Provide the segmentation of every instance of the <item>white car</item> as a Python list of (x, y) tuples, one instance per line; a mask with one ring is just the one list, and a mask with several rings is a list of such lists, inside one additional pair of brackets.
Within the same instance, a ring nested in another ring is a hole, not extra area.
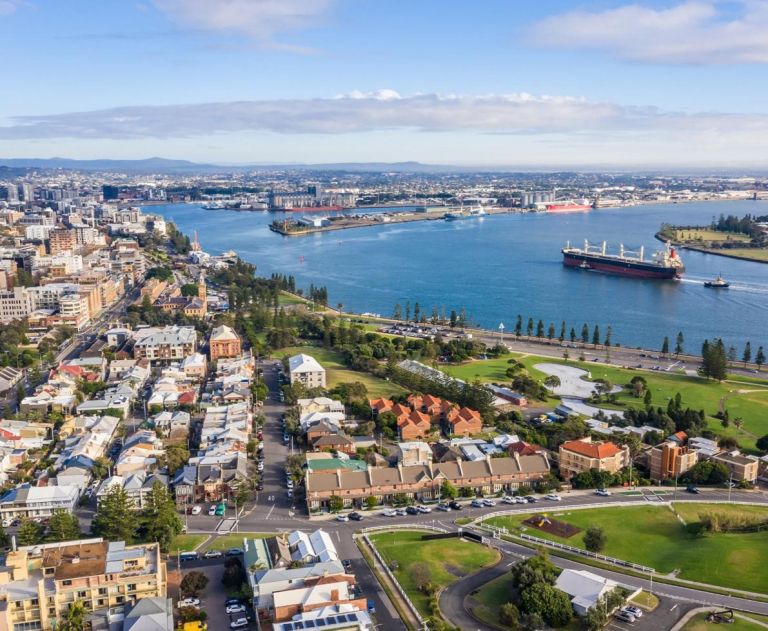
[(336, 516), (336, 521), (343, 522), (348, 522), (349, 518), (347, 514), (340, 514)]
[(197, 505), (196, 505), (192, 507), (190, 514), (192, 515), (196, 515), (200, 514), (202, 510), (201, 506)]
[(595, 494), (599, 496), (606, 497), (611, 495), (611, 493), (609, 490), (602, 488), (595, 490)]
[(264, 464), (263, 461), (259, 461), (257, 465), (257, 470), (261, 472), (264, 468)]
[(219, 550), (208, 550), (203, 555), (205, 559), (216, 558), (218, 558), (223, 556), (223, 552)]
[(191, 597), (178, 601), (178, 608), (189, 607), (198, 607), (200, 604), (200, 599)]
[(217, 507), (215, 504), (209, 508), (208, 513), (209, 516), (215, 516), (215, 515)]
[(232, 614), (243, 613), (246, 611), (246, 607), (241, 604), (233, 604), (226, 607), (226, 614)]
[(491, 507), (496, 506), (496, 502), (494, 500), (490, 499), (482, 499), (482, 504), (487, 507)]
[(519, 496), (515, 498), (515, 503), (520, 504), (526, 504), (529, 502), (524, 498), (526, 497)]
[(516, 504), (517, 502), (516, 498), (508, 496), (505, 496), (502, 500), (503, 503), (508, 504)]
[(415, 508), (421, 513), (431, 513), (432, 509), (430, 507), (422, 505), (420, 505)]
[(11, 526), (12, 520), (8, 519), (3, 519), (2, 522), (2, 526), (3, 528), (7, 528)]
[(287, 480), (286, 485), (288, 489), (293, 489), (294, 485), (294, 483), (291, 479)]
[(562, 499), (559, 495), (552, 493), (544, 496), (545, 501), (546, 500), (555, 501), (561, 501)]
[(393, 517), (397, 516), (397, 512), (393, 509), (386, 509), (380, 513), (382, 514), (380, 515), (387, 517)]
[(230, 628), (235, 629), (246, 627), (249, 625), (248, 620), (242, 617), (231, 621), (230, 624)]

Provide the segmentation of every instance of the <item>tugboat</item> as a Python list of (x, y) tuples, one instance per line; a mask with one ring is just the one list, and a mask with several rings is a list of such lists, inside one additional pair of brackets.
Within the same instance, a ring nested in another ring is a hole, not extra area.
[(707, 281), (704, 283), (704, 287), (709, 288), (724, 289), (729, 287), (729, 283), (724, 279), (719, 274), (715, 279), (711, 281)]

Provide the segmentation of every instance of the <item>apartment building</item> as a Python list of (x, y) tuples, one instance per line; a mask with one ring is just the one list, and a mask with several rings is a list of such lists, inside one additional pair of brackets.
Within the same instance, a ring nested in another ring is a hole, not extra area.
[(668, 441), (653, 447), (649, 452), (649, 466), (651, 479), (655, 481), (662, 481), (666, 479), (674, 479), (681, 475), (693, 467), (698, 461), (698, 452), (686, 446), (681, 446), (672, 441)]
[(98, 537), (71, 542), (44, 544), (26, 547), (8, 553), (5, 564), (0, 570), (0, 629), (10, 631), (39, 629), (45, 631), (56, 629), (70, 604), (76, 601), (83, 602), (87, 611), (94, 612), (131, 605), (143, 598), (165, 598), (167, 591), (167, 571), (157, 543), (129, 546), (122, 542), (107, 542)]
[(214, 328), (211, 334), (209, 342), (209, 350), (211, 362), (221, 358), (233, 358), (239, 356), (241, 352), (241, 342), (239, 337), (235, 331), (230, 327), (226, 325), (222, 325)]
[(54, 255), (64, 252), (70, 252), (74, 251), (77, 245), (77, 236), (75, 231), (61, 228), (50, 230), (49, 235), (49, 246), (50, 254)]
[(301, 383), (307, 388), (326, 387), (326, 370), (312, 357), (305, 354), (299, 354), (289, 358), (289, 364), (290, 384)]
[(747, 457), (736, 452), (726, 452), (715, 455), (712, 459), (713, 462), (723, 464), (727, 467), (731, 474), (733, 481), (738, 482), (742, 481), (753, 482), (757, 479), (759, 470), (759, 459)]
[(26, 318), (35, 308), (32, 300), (32, 296), (28, 293), (25, 287), (15, 287), (9, 291), (0, 291), (0, 323), (6, 324), (14, 320), (20, 320)]
[(593, 441), (588, 437), (582, 439), (564, 442), (559, 449), (559, 465), (561, 474), (567, 479), (579, 473), (594, 469), (611, 473), (615, 473), (629, 465), (630, 459), (629, 447), (621, 447), (611, 442)]
[(151, 362), (168, 362), (181, 359), (195, 352), (197, 345), (197, 334), (194, 327), (180, 326), (173, 325), (162, 328), (147, 329), (135, 332), (137, 339), (134, 346), (134, 358), (139, 359), (147, 359)]
[(74, 511), (80, 494), (80, 488), (72, 485), (38, 487), (27, 484), (23, 484), (6, 492), (0, 499), (0, 516), (3, 520), (27, 517), (31, 518), (38, 517), (50, 517), (56, 510)]

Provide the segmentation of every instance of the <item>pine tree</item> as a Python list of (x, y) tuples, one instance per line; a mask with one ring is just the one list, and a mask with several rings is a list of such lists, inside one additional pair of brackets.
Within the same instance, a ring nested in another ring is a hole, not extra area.
[(610, 347), (612, 343), (612, 327), (608, 326), (605, 337), (604, 344), (606, 347)]
[(742, 357), (745, 367), (751, 360), (751, 344), (748, 340), (745, 345), (744, 350)]
[(58, 542), (77, 540), (81, 537), (81, 533), (79, 520), (77, 516), (64, 510), (58, 510), (53, 513), (50, 519), (48, 527), (47, 541)]
[(101, 536), (110, 541), (124, 541), (129, 544), (133, 541), (138, 525), (138, 521), (133, 502), (122, 487), (113, 484), (103, 497), (92, 522), (92, 530), (95, 535)]
[(762, 365), (765, 365), (766, 357), (763, 348), (763, 346), (759, 346), (756, 355), (755, 362), (760, 372)]
[(569, 336), (572, 343), (575, 343), (576, 341), (576, 335), (575, 328), (571, 327)]
[(182, 522), (177, 512), (174, 500), (166, 487), (157, 480), (147, 495), (145, 508), (141, 516), (147, 540), (159, 542), (162, 552), (168, 552), (172, 539), (182, 531)]
[(520, 337), (522, 333), (522, 316), (518, 314), (516, 321), (515, 328), (514, 330), (517, 337)]
[(536, 331), (536, 336), (541, 339), (544, 335), (544, 324), (542, 320), (539, 320), (537, 324)]
[(458, 322), (458, 318), (457, 314), (455, 310), (451, 310), (450, 315), (450, 325), (451, 329), (456, 327)]
[(593, 333), (592, 342), (595, 347), (600, 344), (600, 337), (599, 326), (595, 325)]
[(530, 337), (532, 336), (534, 327), (534, 323), (533, 318), (529, 318), (527, 324), (526, 330), (527, 332), (527, 336)]
[(589, 328), (587, 323), (585, 323), (582, 328), (581, 336), (581, 340), (583, 344), (587, 344), (589, 340)]
[(682, 332), (678, 332), (676, 339), (675, 352), (678, 356), (684, 352), (684, 337)]
[(666, 335), (663, 340), (662, 349), (661, 347), (661, 352), (664, 356), (669, 354), (669, 345), (670, 347), (668, 335), (667, 337)]
[(723, 343), (722, 339), (718, 339), (710, 351), (710, 369), (711, 377), (719, 381), (723, 381), (727, 375), (727, 361), (724, 343)]
[(566, 323), (564, 320), (561, 325), (560, 334), (558, 338), (561, 343), (565, 340), (566, 334)]
[(555, 325), (552, 323), (550, 323), (547, 334), (548, 340), (551, 342), (553, 340), (555, 333)]

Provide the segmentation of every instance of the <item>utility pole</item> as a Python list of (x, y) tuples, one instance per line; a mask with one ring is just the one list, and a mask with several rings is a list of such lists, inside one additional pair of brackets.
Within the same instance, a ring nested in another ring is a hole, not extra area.
[(733, 473), (732, 471), (729, 475), (728, 496), (728, 500), (729, 504), (731, 500), (732, 484), (733, 486), (732, 477)]

